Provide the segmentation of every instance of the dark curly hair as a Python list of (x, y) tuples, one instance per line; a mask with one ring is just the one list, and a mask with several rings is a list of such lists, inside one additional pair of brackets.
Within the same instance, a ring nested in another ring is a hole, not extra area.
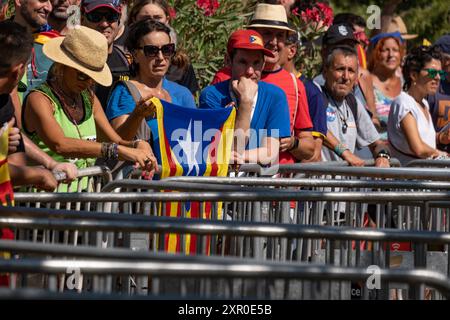
[(411, 73), (415, 72), (419, 73), (424, 67), (428, 63), (433, 59), (440, 60), (441, 58), (441, 49), (436, 46), (429, 46), (431, 47), (424, 46), (420, 46), (411, 50), (409, 54), (406, 56), (404, 65), (402, 69), (404, 80), (404, 90), (407, 91), (411, 86), (412, 82)]

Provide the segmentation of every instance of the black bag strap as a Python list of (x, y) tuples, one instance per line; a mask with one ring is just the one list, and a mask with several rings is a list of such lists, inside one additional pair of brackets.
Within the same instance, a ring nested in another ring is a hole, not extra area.
[(358, 107), (356, 99), (353, 93), (349, 93), (345, 98), (345, 100), (350, 109), (353, 114), (356, 123), (358, 112)]

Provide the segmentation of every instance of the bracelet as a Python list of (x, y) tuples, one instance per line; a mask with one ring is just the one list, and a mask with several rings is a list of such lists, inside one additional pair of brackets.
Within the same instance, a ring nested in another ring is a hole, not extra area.
[(349, 150), (349, 147), (343, 143), (340, 143), (334, 147), (334, 152), (340, 157), (342, 157), (342, 154), (347, 150)]
[(299, 144), (299, 140), (298, 138), (294, 136), (294, 145), (289, 149), (287, 150), (290, 151), (291, 151), (298, 148)]
[(141, 139), (136, 139), (132, 141), (132, 146), (133, 148), (137, 148), (139, 142), (144, 141)]
[(107, 160), (117, 160), (118, 158), (118, 144), (114, 143), (102, 143), (101, 145), (101, 149), (102, 157), (106, 159)]

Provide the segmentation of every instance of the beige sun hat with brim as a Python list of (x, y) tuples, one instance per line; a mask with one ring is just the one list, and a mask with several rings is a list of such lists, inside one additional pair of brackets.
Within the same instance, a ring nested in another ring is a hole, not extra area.
[(261, 4), (261, 3), (256, 6), (255, 12), (250, 22), (245, 28), (271, 28), (285, 30), (296, 34), (296, 31), (290, 28), (288, 22), (286, 11), (284, 5)]
[(53, 38), (43, 45), (43, 53), (49, 58), (54, 61), (81, 71), (90, 77), (99, 84), (105, 86), (110, 86), (112, 83), (112, 74), (107, 64), (108, 50), (108, 44), (105, 36), (97, 31), (83, 26), (78, 27), (70, 30), (65, 37), (61, 37)]
[(407, 28), (403, 20), (400, 16), (396, 16), (391, 19), (391, 20), (386, 30), (386, 33), (400, 32), (401, 35), (403, 39), (408, 40), (414, 39), (418, 37), (418, 35), (416, 34), (408, 34)]

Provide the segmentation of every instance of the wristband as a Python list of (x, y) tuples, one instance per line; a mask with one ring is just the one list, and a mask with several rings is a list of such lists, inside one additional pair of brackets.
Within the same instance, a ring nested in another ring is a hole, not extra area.
[(347, 150), (349, 150), (349, 147), (343, 143), (340, 143), (334, 147), (334, 152), (340, 157), (342, 157), (342, 154)]

